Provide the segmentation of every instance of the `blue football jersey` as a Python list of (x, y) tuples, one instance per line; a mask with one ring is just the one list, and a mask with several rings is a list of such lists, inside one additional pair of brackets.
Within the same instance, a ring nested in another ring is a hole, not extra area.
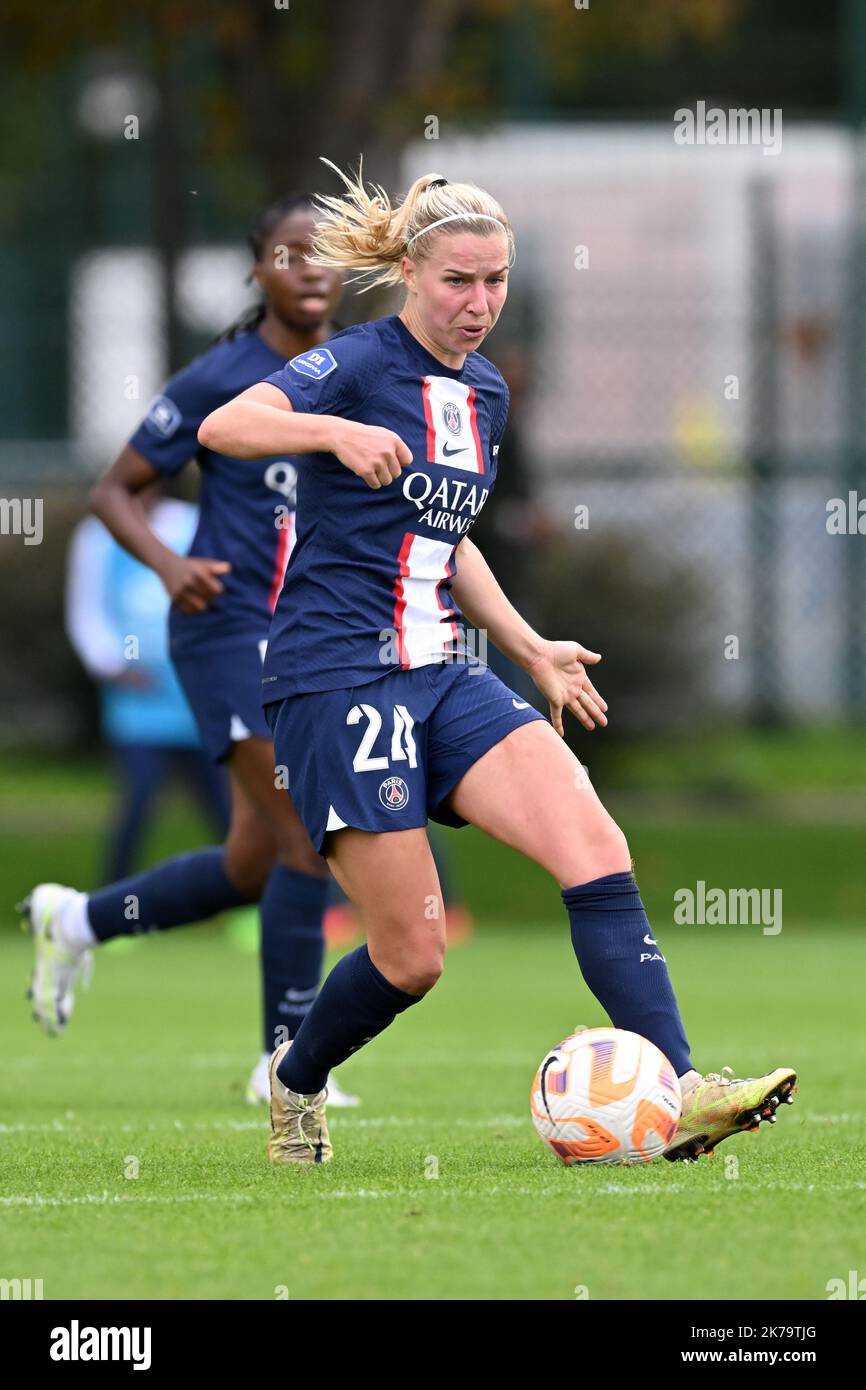
[(255, 332), (247, 332), (211, 348), (169, 380), (162, 394), (155, 398), (130, 442), (160, 473), (176, 474), (194, 457), (200, 467), (200, 520), (189, 554), (229, 562), (233, 569), (221, 578), (226, 590), (201, 614), (187, 615), (172, 607), (170, 621), (171, 650), (177, 653), (254, 636), (265, 638), (295, 538), (297, 460), (281, 457), (242, 461), (206, 449), (197, 442), (197, 432), (204, 417), (285, 363)]
[(366, 684), (396, 669), (407, 670), (450, 659), (462, 638), (463, 620), (451, 596), (455, 548), (471, 528), (493, 487), (508, 407), (508, 390), (498, 370), (476, 351), (468, 354), (461, 370), (447, 368), (416, 340), (396, 315), (345, 330), (312, 351), (297, 356), (267, 380), (281, 389), (298, 412), (326, 414), (391, 429), (407, 443), (414, 460), (398, 479), (375, 491), (327, 452), (299, 459), (297, 540), (272, 622), (264, 671), (264, 703), (292, 695)]

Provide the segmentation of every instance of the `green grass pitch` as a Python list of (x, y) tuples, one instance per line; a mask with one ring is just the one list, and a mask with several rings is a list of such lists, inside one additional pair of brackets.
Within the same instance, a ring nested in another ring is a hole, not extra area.
[[(434, 995), (342, 1070), (365, 1099), (362, 1110), (334, 1113), (335, 1162), (315, 1171), (270, 1171), (265, 1160), (266, 1120), (242, 1105), (242, 1084), (254, 1058), (250, 1003), (255, 991), (255, 961), (210, 928), (107, 951), (65, 1039), (43, 1039), (28, 1023), (21, 988), (28, 959), (22, 947), (7, 950), (3, 1007), (2, 1241), (4, 1273), (43, 1278), (46, 1297), (273, 1298), (284, 1287), (290, 1298), (572, 1298), (580, 1285), (594, 1298), (821, 1298), (827, 1281), (862, 1265), (865, 1191), (862, 1078), (866, 1049), (858, 1021), (866, 960), (848, 932), (792, 933), (766, 944), (738, 937), (671, 948), (672, 967), (701, 1063), (751, 1071), (789, 1060), (802, 1069), (796, 1106), (786, 1107), (775, 1126), (725, 1142), (713, 1159), (689, 1167), (658, 1162), (642, 1169), (563, 1169), (540, 1144), (528, 1120), (527, 1096), (532, 1072), (545, 1049), (577, 1023), (601, 1021), (600, 1011), (575, 978), (567, 934), (545, 925), (521, 933), (487, 923), (472, 944), (455, 951)], [(815, 1003), (820, 983), (833, 986), (833, 1003)]]
[[(720, 875), (724, 862), (761, 858), (758, 828), (627, 826), (639, 865), (646, 861), (654, 928), (666, 951), (699, 1067), (751, 1075), (783, 1062), (801, 1071), (796, 1105), (782, 1108), (777, 1125), (733, 1138), (699, 1164), (564, 1169), (541, 1144), (528, 1119), (529, 1082), (544, 1051), (575, 1026), (606, 1021), (579, 978), (555, 889), (504, 850), (484, 851), (466, 893), (481, 918), (473, 941), (450, 954), (444, 979), (431, 996), (342, 1069), (341, 1078), (364, 1097), (361, 1110), (332, 1114), (333, 1165), (308, 1171), (270, 1170), (266, 1160), (267, 1116), (243, 1105), (243, 1086), (256, 1055), (257, 963), (246, 934), (222, 923), (105, 949), (65, 1038), (47, 1039), (31, 1024), (23, 992), (29, 965), (29, 943), (14, 932), (8, 905), (37, 876), (90, 853), (94, 830), (80, 809), (74, 824), (50, 825), (43, 843), (23, 821), (2, 879), (0, 1018), (0, 1277), (42, 1278), (45, 1298), (238, 1299), (824, 1299), (828, 1280), (862, 1269), (866, 1224), (863, 992), (866, 946), (854, 919), (796, 913), (815, 886), (806, 882), (812, 831), (789, 829), (784, 845), (785, 880), (773, 872)], [(712, 882), (782, 884), (787, 894), (785, 928), (774, 938), (755, 928), (673, 926), (669, 889), (702, 876)], [(468, 831), (454, 838), (465, 871), (474, 848)], [(763, 863), (772, 863), (778, 827), (768, 828)]]

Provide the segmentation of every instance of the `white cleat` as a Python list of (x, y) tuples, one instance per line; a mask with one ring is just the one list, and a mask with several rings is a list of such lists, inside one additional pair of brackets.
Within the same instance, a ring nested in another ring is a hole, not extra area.
[[(245, 1094), (246, 1103), (251, 1105), (270, 1104), (271, 1094), (269, 1072), (270, 1055), (265, 1055), (257, 1063), (249, 1079)], [(332, 1072), (327, 1081), (327, 1100), (329, 1107), (342, 1108), (354, 1108), (361, 1104), (360, 1098), (346, 1091), (341, 1087)]]
[(64, 1031), (74, 1006), (74, 987), (79, 977), (88, 985), (92, 972), (92, 952), (88, 950), (74, 951), (59, 943), (57, 928), (58, 915), (71, 898), (77, 896), (77, 890), (53, 883), (42, 883), (17, 908), (23, 919), (22, 926), (31, 930), (34, 947), (34, 965), (28, 995), (31, 1001), (33, 1017), (48, 1034), (57, 1036)]
[(330, 1108), (354, 1108), (361, 1104), (360, 1097), (344, 1090), (337, 1081), (334, 1073), (330, 1073), (327, 1082), (327, 1101)]

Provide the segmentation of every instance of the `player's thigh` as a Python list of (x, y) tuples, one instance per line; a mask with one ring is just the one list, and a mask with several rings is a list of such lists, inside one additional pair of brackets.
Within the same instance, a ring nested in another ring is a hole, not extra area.
[(299, 871), (320, 876), (327, 874), (326, 865), (314, 848), (291, 799), (284, 789), (276, 785), (274, 748), (270, 740), (254, 737), (233, 744), (229, 760), (229, 770), (233, 783), (237, 783), (268, 826), (276, 844), (276, 851), (280, 862)]
[(393, 984), (408, 993), (421, 994), (431, 988), (441, 973), (445, 947), (445, 915), (437, 870), (424, 827), (375, 834), (349, 827), (329, 834), (323, 847), (330, 870), (359, 912), (366, 931), (369, 955), (375, 966)]
[(515, 729), (486, 752), (461, 778), (448, 800), (459, 816), (543, 866), (564, 888), (630, 868), (630, 856), (624, 836), (602, 804), (577, 758), (547, 722), (535, 721)]

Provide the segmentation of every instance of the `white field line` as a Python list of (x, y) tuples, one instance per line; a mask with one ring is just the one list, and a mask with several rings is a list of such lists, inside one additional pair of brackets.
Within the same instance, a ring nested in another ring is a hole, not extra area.
[(866, 1112), (844, 1112), (836, 1114), (829, 1113), (805, 1112), (804, 1118), (811, 1122), (825, 1124), (853, 1124), (866, 1122)]
[[(216, 1053), (190, 1054), (180, 1060), (176, 1054), (124, 1054), (124, 1065), (134, 1070), (163, 1065), (169, 1066), (173, 1074), (177, 1072), (181, 1062), (192, 1070), (203, 1070), (236, 1067), (249, 1070), (255, 1059), (255, 1054), (251, 1051), (235, 1054)], [(44, 1055), (29, 1054), (4, 1059), (4, 1069), (25, 1069), (45, 1067), (49, 1059)], [(63, 1056), (63, 1065), (68, 1066), (84, 1066), (92, 1068), (98, 1065), (101, 1059), (71, 1052)]]
[[(174, 1077), (184, 1067), (192, 1072), (222, 1073), (236, 1070), (240, 1074), (234, 1078), (238, 1085), (245, 1081), (257, 1058), (253, 1049), (237, 1053), (191, 1053), (181, 1057), (174, 1053), (124, 1054), (124, 1064), (134, 1072), (166, 1067)], [(472, 1047), (473, 1060), (484, 1066), (520, 1067), (532, 1073), (539, 1059), (523, 1050)], [(51, 1044), (46, 1041), (46, 1053), (38, 1052), (4, 1058), (4, 1072), (11, 1076), (16, 1071), (42, 1070), (55, 1060), (46, 1055)], [(435, 1051), (427, 1049), (423, 1056), (412, 1061), (415, 1069), (439, 1069), (453, 1065), (454, 1051)], [(62, 1054), (64, 1067), (94, 1069), (100, 1065), (103, 1058), (69, 1051)], [(808, 1059), (826, 1060), (827, 1050), (804, 1048), (797, 1044), (796, 1061), (800, 1069)], [(708, 1055), (726, 1055), (726, 1046), (703, 1048)], [(231, 1078), (219, 1075), (220, 1085)]]
[[(22, 1133), (129, 1133), (177, 1131), (228, 1131), (237, 1132), (266, 1130), (269, 1124), (262, 1106), (262, 1117), (248, 1120), (224, 1119), (186, 1123), (179, 1120), (158, 1122), (148, 1121), (138, 1125), (105, 1123), (79, 1122), (72, 1112), (63, 1120), (35, 1124), (25, 1123), (0, 1124), (0, 1136)], [(407, 1116), (359, 1117), (329, 1113), (329, 1124), (352, 1129), (434, 1127), (486, 1129), (529, 1127), (531, 1123), (529, 1117), (511, 1115), (474, 1120), (464, 1117), (411, 1117)]]
[[(485, 1190), (482, 1196), (500, 1195), (509, 1199), (513, 1197), (577, 1198), (590, 1201), (599, 1196), (639, 1196), (688, 1192), (690, 1184), (681, 1182), (632, 1184), (612, 1182), (584, 1192), (566, 1190), (563, 1186), (532, 1188), (495, 1185)], [(787, 1192), (826, 1193), (866, 1190), (866, 1181), (827, 1184), (787, 1183), (782, 1181), (750, 1182), (741, 1179), (725, 1183), (726, 1189), (740, 1189), (749, 1193), (759, 1190), (775, 1190)], [(405, 1191), (357, 1189), (336, 1189), (318, 1194), (321, 1199), (341, 1199), (395, 1197), (413, 1198), (413, 1194)], [(447, 1195), (457, 1197), (467, 1195), (459, 1191), (451, 1191), (444, 1185), (441, 1190)], [(702, 1200), (707, 1195), (703, 1189)], [(479, 1197), (475, 1192), (473, 1201)]]
[[(260, 1132), (268, 1128), (263, 1105), (261, 1118), (240, 1119), (224, 1118), (211, 1121), (184, 1122), (180, 1120), (149, 1121), (138, 1124), (97, 1123), (89, 1120), (79, 1121), (73, 1112), (68, 1112), (63, 1120), (40, 1123), (15, 1122), (8, 1124), (0, 1123), (0, 1135), (60, 1133), (162, 1133), (173, 1130), (177, 1132)], [(363, 1117), (338, 1111), (329, 1113), (329, 1124), (345, 1129), (432, 1129), (436, 1128), (486, 1130), (529, 1128), (531, 1123), (528, 1115), (503, 1115), (480, 1119), (440, 1116), (395, 1116)], [(833, 1114), (794, 1110), (790, 1117), (805, 1123), (836, 1125), (856, 1125), (866, 1123), (866, 1112), (845, 1112)]]
[(59, 1207), (88, 1206), (113, 1206), (143, 1204), (181, 1204), (201, 1202), (225, 1203), (230, 1205), (247, 1204), (255, 1200), (248, 1194), (216, 1194), (212, 1193), (158, 1194), (117, 1194), (105, 1190), (101, 1192), (69, 1196), (62, 1194), (47, 1197), (41, 1194), (0, 1196), (0, 1210), (13, 1209), (36, 1209)]
[[(243, 1052), (231, 1053), (210, 1052), (181, 1055), (174, 1053), (123, 1054), (124, 1067), (132, 1070), (166, 1066), (174, 1076), (185, 1067), (191, 1070), (213, 1070), (238, 1067), (245, 1078), (262, 1055), (251, 1049)], [(539, 1058), (523, 1049), (472, 1046), (472, 1060), (486, 1065), (517, 1065), (530, 1068), (530, 1074), (538, 1064)], [(45, 1041), (45, 1051), (4, 1057), (4, 1070), (42, 1068), (55, 1061), (47, 1055), (56, 1040)], [(423, 1056), (413, 1061), (413, 1067), (437, 1068), (453, 1064), (455, 1055), (454, 1050), (438, 1050), (426, 1049)], [(99, 1055), (63, 1051), (63, 1066), (96, 1068), (104, 1059)]]
[[(175, 1205), (205, 1203), (252, 1206), (267, 1203), (273, 1194), (219, 1194), (204, 1192), (155, 1195), (116, 1194), (105, 1191), (78, 1195), (57, 1194), (50, 1196), (39, 1194), (0, 1197), (0, 1210), (37, 1211), (50, 1208), (91, 1207), (115, 1207), (141, 1205)], [(620, 1198), (624, 1196), (675, 1195), (689, 1190), (689, 1184), (680, 1182), (631, 1184), (613, 1182), (587, 1191), (573, 1190), (569, 1192), (563, 1185), (540, 1187), (493, 1186), (485, 1191), (484, 1196), (500, 1196), (507, 1200), (549, 1198), (561, 1203), (564, 1197), (589, 1202), (604, 1196)], [(725, 1190), (738, 1190), (750, 1195), (757, 1191), (775, 1191), (821, 1195), (866, 1190), (866, 1181), (822, 1184), (773, 1181), (753, 1183), (742, 1180), (726, 1182)], [(319, 1200), (362, 1200), (401, 1199), (414, 1202), (419, 1194), (402, 1189), (334, 1189), (316, 1194)], [(459, 1199), (470, 1195), (459, 1189), (451, 1189), (441, 1180), (428, 1190), (435, 1190), (438, 1196)], [(289, 1189), (282, 1188), (277, 1200), (289, 1197)]]

